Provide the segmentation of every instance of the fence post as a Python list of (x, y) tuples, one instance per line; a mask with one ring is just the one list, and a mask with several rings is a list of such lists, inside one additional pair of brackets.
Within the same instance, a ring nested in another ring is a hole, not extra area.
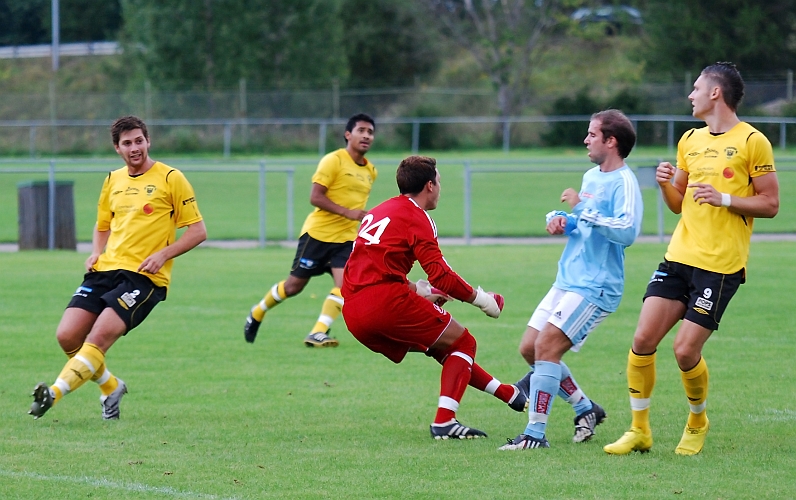
[(248, 145), (248, 134), (247, 111), (247, 90), (246, 85), (247, 83), (246, 78), (239, 78), (239, 111), (240, 115), (243, 120), (242, 127), (242, 140), (244, 147)]
[(508, 119), (504, 119), (503, 124), (503, 153), (509, 153), (510, 147), (510, 127), (511, 123)]
[(35, 159), (36, 150), (36, 146), (37, 126), (31, 126), (29, 134), (29, 143), (30, 157)]
[(318, 152), (319, 156), (323, 156), (325, 153), (326, 140), (327, 132), (327, 124), (325, 121), (321, 121), (319, 127), (319, 146)]
[(261, 160), (259, 166), (259, 245), (261, 248), (265, 248), (266, 236), (266, 165), (265, 160)]
[(223, 156), (225, 159), (230, 157), (231, 151), (231, 135), (232, 137), (231, 125), (228, 121), (224, 125), (224, 134), (223, 132), (224, 137)]
[(145, 80), (144, 85), (144, 108), (145, 120), (149, 121), (148, 120), (152, 119), (152, 111), (151, 88), (151, 83), (149, 80)]
[(787, 149), (786, 148), (786, 123), (781, 121), (780, 126), (780, 148), (783, 150)]
[(789, 102), (793, 100), (793, 70), (788, 69), (787, 74), (787, 84), (786, 91), (787, 99)]
[(411, 150), (413, 154), (417, 154), (419, 150), (419, 143), (420, 123), (417, 119), (412, 122), (412, 139)]
[(48, 250), (53, 251), (55, 248), (55, 227), (56, 205), (56, 194), (55, 171), (55, 160), (50, 160), (49, 164), (48, 179)]
[(669, 154), (672, 154), (674, 151), (674, 121), (670, 119), (667, 122), (667, 149)]
[(466, 246), (471, 244), (471, 178), (470, 163), (468, 159), (464, 163), (464, 237)]
[(288, 240), (294, 240), (294, 203), (293, 199), (294, 193), (294, 169), (291, 169), (287, 171), (287, 222), (287, 236)]

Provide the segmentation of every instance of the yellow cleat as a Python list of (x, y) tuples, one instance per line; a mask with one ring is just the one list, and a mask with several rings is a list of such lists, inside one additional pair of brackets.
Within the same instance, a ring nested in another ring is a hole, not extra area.
[(703, 448), (708, 430), (709, 430), (709, 420), (704, 427), (698, 428), (690, 427), (686, 425), (683, 435), (675, 451), (675, 453), (679, 455), (690, 456), (700, 453)]
[(637, 427), (631, 427), (620, 439), (613, 443), (604, 446), (604, 451), (609, 454), (620, 455), (625, 455), (635, 451), (643, 452), (648, 452), (652, 446), (653, 442), (651, 434), (647, 434)]

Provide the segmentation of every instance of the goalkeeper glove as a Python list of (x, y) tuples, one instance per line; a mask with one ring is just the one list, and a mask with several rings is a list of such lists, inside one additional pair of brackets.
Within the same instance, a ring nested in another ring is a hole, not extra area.
[(441, 290), (432, 286), (427, 280), (421, 279), (416, 282), (416, 293), (422, 297), (439, 306), (443, 305), (448, 301), (453, 300), (453, 297), (452, 297)]
[(493, 318), (498, 318), (504, 306), (504, 300), (502, 295), (491, 292), (486, 292), (480, 286), (476, 290), (476, 296), (472, 303), (474, 306), (478, 307), (487, 315)]

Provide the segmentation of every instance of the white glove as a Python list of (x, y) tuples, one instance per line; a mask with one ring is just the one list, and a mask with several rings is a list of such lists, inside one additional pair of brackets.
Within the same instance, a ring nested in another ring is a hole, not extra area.
[(480, 286), (476, 290), (476, 296), (472, 303), (474, 306), (478, 307), (487, 315), (493, 318), (498, 318), (502, 310), (502, 306), (503, 300), (502, 296), (489, 292), (484, 291)]
[(425, 279), (421, 279), (416, 282), (416, 293), (422, 297), (439, 306), (441, 306), (448, 301), (453, 300), (453, 298), (441, 290), (434, 287)]

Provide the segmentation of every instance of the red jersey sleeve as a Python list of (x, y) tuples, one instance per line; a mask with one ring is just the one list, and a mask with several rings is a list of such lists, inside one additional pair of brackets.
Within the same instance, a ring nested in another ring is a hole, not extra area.
[[(438, 244), (435, 224), (426, 211), (420, 210), (413, 245), (413, 252), (415, 257), (428, 276), (428, 280), (433, 286), (462, 301), (467, 301), (473, 293), (473, 288), (450, 267), (444, 258)], [(428, 219), (423, 222), (422, 218)]]

